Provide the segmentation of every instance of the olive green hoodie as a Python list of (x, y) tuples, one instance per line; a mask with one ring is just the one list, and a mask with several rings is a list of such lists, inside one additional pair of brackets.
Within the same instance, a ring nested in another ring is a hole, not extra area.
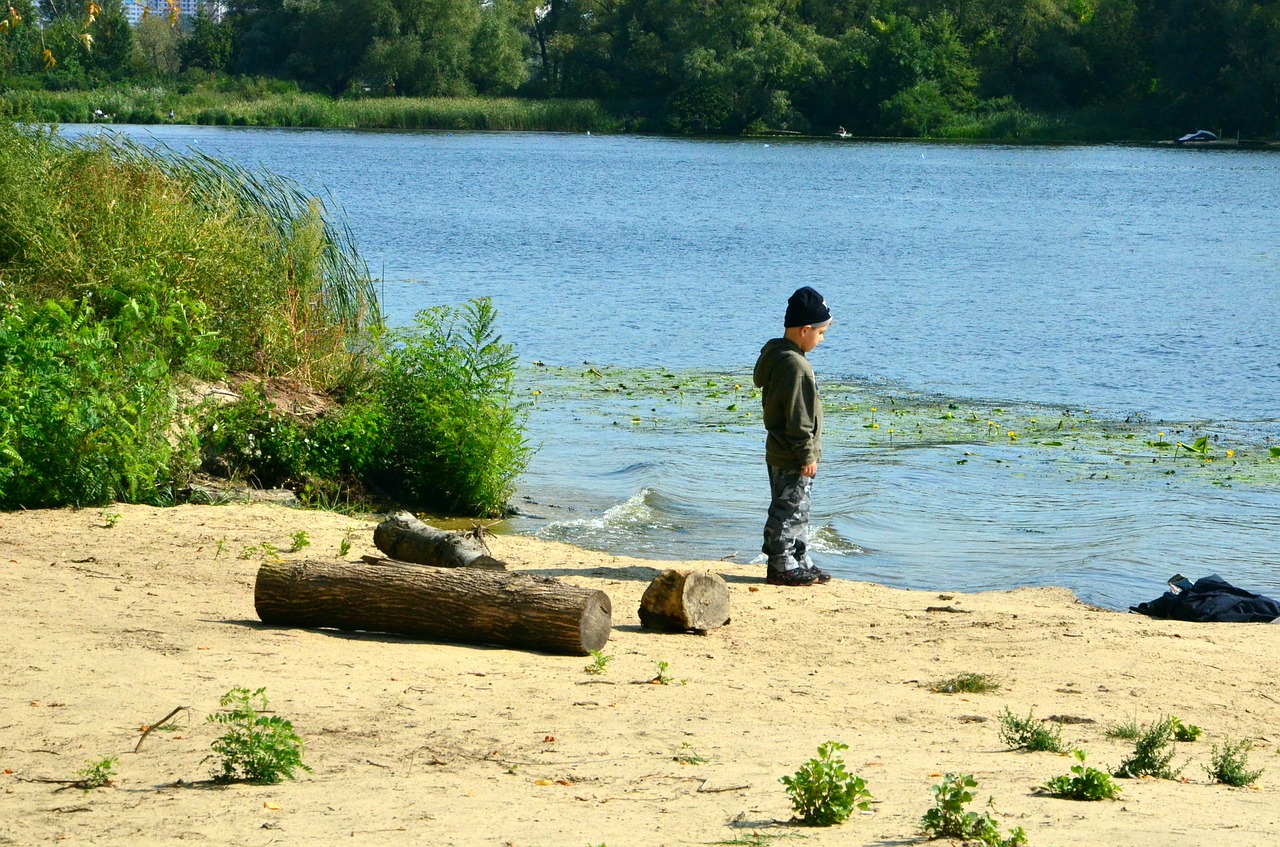
[(820, 461), (823, 414), (813, 369), (800, 347), (787, 338), (776, 338), (767, 342), (762, 349), (754, 369), (754, 384), (762, 390), (763, 418), (767, 433), (766, 460), (769, 465), (785, 469), (795, 470)]

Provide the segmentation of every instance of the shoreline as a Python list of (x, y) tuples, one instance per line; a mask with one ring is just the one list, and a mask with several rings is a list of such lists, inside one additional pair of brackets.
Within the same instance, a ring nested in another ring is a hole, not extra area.
[[(664, 563), (610, 555), (521, 536), (496, 536), (490, 546), (512, 568), (604, 590), (614, 605), (609, 671), (598, 677), (583, 672), (590, 659), (412, 640), (389, 635), (264, 627), (253, 610), (253, 580), (266, 544), (287, 551), (291, 535), (305, 530), (310, 545), (281, 557), (331, 559), (373, 552), (371, 521), (267, 505), (152, 507), (117, 505), (105, 508), (0, 514), (0, 551), (6, 564), (10, 645), (0, 666), (10, 682), (0, 733), (0, 780), (12, 821), (5, 843), (28, 844), (66, 837), (102, 843), (304, 843), (356, 836), (366, 843), (499, 844), (697, 844), (804, 836), (812, 843), (922, 844), (917, 825), (943, 772), (970, 772), (978, 779), (974, 812), (990, 794), (1002, 833), (1022, 825), (1031, 844), (1187, 845), (1272, 844), (1280, 833), (1280, 698), (1274, 666), (1280, 627), (1160, 621), (1088, 606), (1064, 588), (1041, 588), (968, 594), (909, 591), (844, 580), (800, 590), (766, 586), (758, 567), (707, 561), (685, 564), (723, 574), (733, 603), (732, 623), (705, 636), (653, 634), (637, 625), (638, 596)], [(1090, 766), (1113, 770), (1133, 745), (1104, 737), (1106, 728), (1134, 719), (1146, 723), (1171, 714), (1206, 731), (1198, 743), (1178, 745), (1175, 767), (1187, 760), (1181, 781), (1123, 779), (1121, 800), (1085, 803), (1050, 798), (1034, 789), (1075, 763), (1064, 755), (1007, 752), (998, 739), (998, 715), (1063, 716), (1063, 740), (1088, 751)], [(272, 710), (294, 723), (314, 772), (280, 785), (206, 789), (208, 744), (218, 734), (202, 720), (234, 686), (266, 687)], [(791, 774), (828, 739), (850, 745), (843, 758), (876, 798), (871, 812), (829, 829), (794, 827), (780, 776)], [(1204, 771), (1213, 743), (1257, 737), (1248, 765), (1265, 769), (1255, 789), (1211, 785)], [(119, 757), (116, 786), (82, 793), (31, 780), (65, 778), (103, 755)], [(991, 694), (936, 695), (929, 685), (971, 671), (996, 677), (1001, 687)], [(153, 733), (135, 755), (140, 728), (179, 705), (192, 710), (174, 732)], [(660, 660), (678, 684), (648, 685)]]

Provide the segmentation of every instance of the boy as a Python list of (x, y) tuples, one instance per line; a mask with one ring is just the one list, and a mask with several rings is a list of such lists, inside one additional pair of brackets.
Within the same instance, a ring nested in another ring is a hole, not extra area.
[(800, 288), (789, 298), (784, 321), (784, 336), (766, 342), (754, 368), (754, 384), (762, 390), (763, 418), (767, 432), (766, 457), (772, 497), (764, 530), (763, 552), (767, 557), (767, 580), (770, 585), (803, 586), (830, 581), (830, 574), (814, 565), (808, 554), (807, 543), (811, 488), (821, 456), (822, 408), (812, 367), (805, 356), (821, 343), (832, 321), (830, 311), (820, 293), (808, 286)]

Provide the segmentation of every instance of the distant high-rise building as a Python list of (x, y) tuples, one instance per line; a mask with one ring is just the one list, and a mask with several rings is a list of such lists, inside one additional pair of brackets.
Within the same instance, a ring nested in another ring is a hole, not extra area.
[[(166, 18), (170, 15), (170, 6), (167, 0), (122, 0), (124, 12), (131, 25), (137, 25), (145, 15)], [(175, 0), (181, 18), (193, 18), (202, 7), (216, 20), (222, 7), (218, 0)]]

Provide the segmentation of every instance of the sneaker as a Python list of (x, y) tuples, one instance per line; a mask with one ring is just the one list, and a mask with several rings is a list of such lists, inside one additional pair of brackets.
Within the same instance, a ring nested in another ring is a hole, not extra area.
[(766, 582), (771, 585), (781, 586), (804, 587), (814, 584), (817, 578), (813, 572), (804, 568), (794, 568), (789, 570), (781, 571), (769, 570)]
[(811, 565), (807, 569), (810, 574), (814, 576), (814, 582), (818, 584), (826, 584), (831, 581), (832, 575), (828, 572), (816, 566)]

